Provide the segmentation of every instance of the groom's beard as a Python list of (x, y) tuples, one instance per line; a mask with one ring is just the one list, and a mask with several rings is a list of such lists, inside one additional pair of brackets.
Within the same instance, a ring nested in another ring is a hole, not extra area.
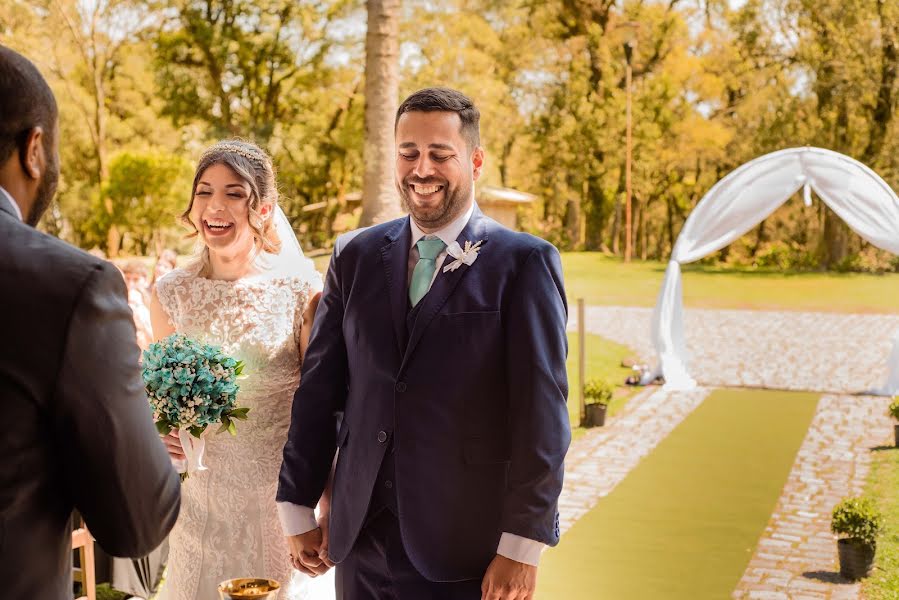
[[(451, 222), (464, 212), (468, 200), (471, 196), (472, 184), (470, 180), (459, 187), (452, 187), (446, 181), (435, 178), (420, 179), (413, 177), (407, 177), (401, 182), (396, 183), (403, 207), (412, 217), (419, 226), (432, 231), (438, 230)], [(441, 204), (432, 208), (417, 207), (410, 198), (410, 184), (423, 185), (440, 185), (444, 187), (444, 198)]]

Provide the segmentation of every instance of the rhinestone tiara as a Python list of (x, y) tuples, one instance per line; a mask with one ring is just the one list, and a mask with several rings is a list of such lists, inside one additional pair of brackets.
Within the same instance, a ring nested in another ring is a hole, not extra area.
[(260, 163), (265, 163), (265, 157), (259, 152), (249, 149), (237, 144), (231, 143), (225, 143), (223, 144), (218, 144), (205, 151), (201, 159), (206, 157), (211, 154), (224, 152), (238, 154), (250, 160), (259, 162)]

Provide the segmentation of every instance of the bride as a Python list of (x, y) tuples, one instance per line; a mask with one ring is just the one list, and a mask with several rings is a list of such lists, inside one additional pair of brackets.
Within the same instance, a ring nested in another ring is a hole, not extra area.
[[(335, 597), (332, 575), (311, 580), (290, 567), (288, 549), (279, 525), (275, 501), (281, 455), (290, 422), (291, 405), (322, 284), (321, 277), (310, 260), (304, 257), (289, 224), (277, 204), (277, 191), (272, 161), (258, 146), (241, 140), (228, 140), (212, 146), (201, 157), (194, 180), (191, 201), (181, 218), (202, 241), (202, 252), (194, 264), (170, 272), (157, 282), (151, 302), (152, 329), (156, 341), (176, 332), (217, 346), (246, 364), (238, 398), (239, 406), (250, 408), (247, 421), (239, 421), (236, 438), (226, 433), (205, 435), (205, 470), (193, 472), (183, 484), (181, 514), (169, 538), (170, 550), (167, 574), (160, 600), (207, 600), (218, 597), (217, 585), (226, 579), (251, 576), (275, 579), (282, 583), (280, 598), (287, 600), (327, 599)], [(175, 431), (163, 439), (173, 460), (186, 457)], [(322, 498), (321, 515), (328, 515), (328, 497)]]

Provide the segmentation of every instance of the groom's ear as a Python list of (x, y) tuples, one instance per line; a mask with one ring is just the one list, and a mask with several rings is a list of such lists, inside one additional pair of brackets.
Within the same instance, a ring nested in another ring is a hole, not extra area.
[(40, 180), (46, 164), (46, 157), (44, 155), (43, 140), (45, 133), (42, 127), (36, 126), (27, 133), (24, 146), (20, 151), (20, 160), (23, 171), (30, 178), (34, 180)]
[(473, 180), (477, 181), (481, 174), (485, 160), (485, 154), (482, 147), (478, 146), (472, 153), (471, 159), (473, 171)]

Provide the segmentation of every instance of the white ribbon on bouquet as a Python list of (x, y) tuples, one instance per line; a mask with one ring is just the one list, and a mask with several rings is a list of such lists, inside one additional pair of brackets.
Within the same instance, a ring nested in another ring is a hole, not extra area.
[(186, 459), (172, 459), (173, 465), (178, 473), (187, 474), (191, 474), (195, 472), (208, 470), (203, 463), (203, 457), (205, 450), (205, 441), (202, 437), (197, 439), (186, 430), (182, 429), (178, 432), (178, 437), (182, 447)]

